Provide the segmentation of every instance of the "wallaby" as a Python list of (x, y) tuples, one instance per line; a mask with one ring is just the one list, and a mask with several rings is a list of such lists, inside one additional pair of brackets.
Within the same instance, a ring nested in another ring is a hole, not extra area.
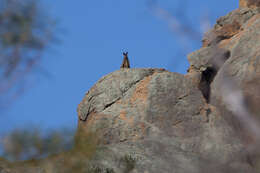
[(128, 57), (128, 52), (123, 52), (124, 59), (123, 60), (122, 64), (120, 68), (130, 68), (130, 65)]

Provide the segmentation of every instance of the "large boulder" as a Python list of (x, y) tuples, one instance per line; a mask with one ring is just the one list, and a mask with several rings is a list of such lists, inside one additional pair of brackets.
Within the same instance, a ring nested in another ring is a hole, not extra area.
[[(123, 173), (156, 173), (160, 172), (167, 173), (229, 173), (233, 172), (240, 173), (259, 173), (260, 153), (258, 147), (260, 143), (259, 127), (260, 111), (259, 105), (260, 99), (260, 29), (259, 0), (240, 0), (238, 9), (219, 19), (214, 27), (203, 37), (203, 47), (187, 56), (190, 63), (188, 73), (184, 75), (167, 71), (163, 69), (121, 69), (109, 74), (102, 78), (88, 91), (78, 107), (78, 139), (91, 134), (96, 134), (79, 145), (89, 149), (97, 149), (93, 158), (89, 159), (82, 153), (73, 157), (69, 153), (59, 154), (53, 158), (47, 158), (41, 162), (42, 166), (36, 165), (27, 166), (14, 170), (6, 169), (11, 166), (5, 162), (0, 162), (0, 172), (42, 172), (51, 167), (63, 172), (67, 169), (71, 162), (76, 162), (76, 168), (92, 164), (105, 169), (94, 169), (97, 171), (106, 173), (110, 172)], [(90, 139), (100, 142), (100, 147), (88, 147), (91, 143)], [(69, 162), (64, 158), (69, 157)]]
[(110, 74), (99, 80), (86, 95), (78, 107), (79, 125), (79, 129), (86, 133), (96, 131), (98, 131), (102, 139), (104, 145), (108, 148), (106, 152), (109, 157), (103, 157), (105, 165), (110, 167), (119, 172), (121, 171), (116, 162), (117, 158), (130, 154), (133, 158), (137, 158), (134, 172), (167, 172), (171, 173), (180, 172), (186, 173), (190, 172), (199, 173), (211, 170), (220, 171), (229, 171), (246, 172), (251, 170), (249, 162), (247, 160), (247, 154), (242, 144), (229, 124), (224, 121), (219, 112), (214, 106), (208, 105), (202, 93), (193, 83), (189, 77), (179, 74), (170, 72), (160, 69), (121, 69)]
[(260, 26), (259, 2), (251, 0), (240, 0), (240, 8), (219, 19), (213, 29), (206, 33), (203, 39), (203, 47), (199, 50), (192, 53), (188, 56), (190, 67), (186, 75), (177, 74), (160, 69), (121, 69), (106, 76), (99, 80), (86, 95), (78, 107), (79, 129), (85, 133), (94, 131), (99, 133), (106, 148), (107, 156), (103, 157), (103, 165), (111, 167), (118, 172), (122, 172), (113, 158), (120, 158), (128, 153), (138, 160), (133, 172), (178, 172), (182, 173), (191, 172), (254, 172), (259, 160), (258, 148), (260, 139), (258, 134), (260, 130), (258, 122), (260, 109), (258, 105), (260, 100), (260, 58), (259, 54), (260, 40), (259, 30)]

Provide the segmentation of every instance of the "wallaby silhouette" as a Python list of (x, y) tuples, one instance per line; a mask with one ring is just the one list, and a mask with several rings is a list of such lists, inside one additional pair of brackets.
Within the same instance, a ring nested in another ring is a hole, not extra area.
[(120, 68), (130, 68), (130, 65), (128, 57), (128, 52), (123, 52), (124, 59), (123, 60), (122, 64)]

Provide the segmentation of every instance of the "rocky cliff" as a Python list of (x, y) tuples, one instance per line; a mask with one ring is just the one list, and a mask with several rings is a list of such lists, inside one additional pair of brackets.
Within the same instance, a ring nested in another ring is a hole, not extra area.
[(254, 172), (257, 165), (257, 152), (254, 147), (258, 144), (259, 126), (256, 119), (259, 115), (260, 87), (260, 50), (260, 25), (259, 2), (240, 0), (240, 8), (219, 19), (213, 29), (206, 33), (203, 39), (203, 47), (199, 50), (192, 53), (188, 56), (190, 67), (186, 76), (161, 69), (122, 69), (114, 72), (100, 79), (88, 92), (78, 107), (79, 129), (85, 132), (98, 131), (102, 138), (103, 143), (108, 149), (109, 156), (104, 158), (104, 166), (113, 168), (116, 172), (120, 172), (120, 167), (108, 157), (120, 157), (127, 154), (137, 159), (135, 167), (132, 172), (140, 172), (153, 173), (160, 172), (179, 173), (226, 172)]
[[(229, 173), (233, 172), (240, 173), (257, 173), (259, 164), (259, 151), (258, 153), (260, 127), (258, 122), (260, 111), (259, 105), (260, 101), (260, 15), (259, 11), (260, 1), (256, 0), (239, 0), (240, 7), (219, 19), (214, 28), (204, 35), (202, 48), (188, 55), (190, 66), (186, 75), (170, 72), (163, 69), (121, 69), (111, 73), (102, 78), (88, 91), (78, 107), (78, 131), (84, 134), (97, 133), (103, 149), (96, 153), (98, 159), (96, 163), (101, 168), (100, 172), (107, 172), (159, 173)], [(122, 158), (125, 158), (127, 170), (121, 163)]]

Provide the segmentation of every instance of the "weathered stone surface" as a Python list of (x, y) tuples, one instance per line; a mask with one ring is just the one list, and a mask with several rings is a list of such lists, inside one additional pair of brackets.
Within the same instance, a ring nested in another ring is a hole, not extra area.
[[(79, 106), (79, 114), (80, 116), (82, 111), (85, 112), (84, 108), (96, 111), (89, 115), (89, 117), (86, 122), (86, 127), (98, 127), (98, 124), (102, 124), (102, 127), (108, 126), (107, 134), (111, 139), (107, 141), (110, 142), (114, 139), (119, 138), (115, 141), (133, 140), (141, 138), (148, 135), (151, 127), (147, 125), (152, 123), (156, 126), (165, 128), (165, 133), (172, 133), (173, 136), (175, 132), (170, 132), (167, 128), (178, 124), (192, 118), (191, 115), (195, 115), (199, 113), (203, 106), (203, 99), (197, 89), (193, 87), (191, 83), (182, 75), (158, 70), (149, 70), (151, 73), (142, 79), (138, 78), (136, 81), (136, 73), (146, 74), (147, 69), (131, 69), (126, 71), (124, 70), (117, 71), (109, 75), (105, 80), (102, 78), (94, 88), (99, 91), (111, 81), (113, 81), (114, 90), (119, 91), (121, 86), (126, 86), (131, 83), (131, 87), (127, 87), (128, 89), (121, 93), (120, 97), (110, 99), (111, 95), (110, 94), (102, 96), (102, 100), (114, 100), (109, 102), (109, 107), (104, 108), (103, 103), (100, 109), (98, 104), (94, 104), (91, 102), (82, 102)], [(193, 106), (187, 106), (189, 102), (194, 102)], [(179, 108), (182, 104), (186, 104), (185, 108)], [(168, 110), (169, 107), (175, 107), (175, 109)], [(125, 73), (128, 73), (128, 77), (125, 79)], [(90, 92), (86, 96), (87, 99), (91, 94)], [(93, 97), (93, 101), (100, 99)], [(173, 111), (166, 114), (165, 111)], [(161, 121), (157, 121), (158, 117)], [(190, 96), (191, 92), (194, 94)], [(111, 90), (106, 91), (110, 92)]]
[[(257, 173), (260, 160), (259, 148), (260, 142), (259, 131), (260, 107), (259, 109), (260, 95), (260, 15), (258, 10), (259, 0), (239, 0), (240, 8), (219, 19), (213, 29), (206, 33), (203, 42), (203, 48), (192, 53), (188, 57), (190, 67), (186, 76), (161, 69), (120, 69), (100, 79), (87, 93), (78, 107), (78, 129), (86, 133), (95, 131), (102, 140), (102, 150), (98, 150), (93, 162), (98, 163), (99, 167), (112, 168), (116, 173), (125, 172), (119, 160), (128, 154), (137, 162), (131, 173), (156, 173), (160, 172), (167, 173), (229, 173), (233, 172), (240, 173)], [(29, 168), (30, 171), (40, 172), (41, 168)], [(21, 171), (26, 172), (27, 168)]]
[(228, 39), (234, 36), (244, 29), (244, 26), (247, 21), (253, 16), (259, 13), (259, 9), (244, 8), (240, 8), (242, 9), (237, 9), (231, 12), (227, 15), (219, 18), (213, 29), (212, 29), (205, 34), (202, 41), (203, 43), (203, 47), (213, 46), (217, 44), (221, 41), (227, 39)]
[(239, 0), (239, 8), (256, 8), (260, 7), (260, 1), (258, 0)]
[(78, 108), (79, 116), (80, 120), (86, 120), (87, 117), (90, 113), (95, 112), (100, 112), (111, 106), (112, 104), (121, 99), (128, 90), (137, 83), (144, 78), (152, 74), (156, 71), (162, 71), (164, 70), (159, 70), (151, 69), (139, 70), (123, 69), (120, 71), (115, 72), (110, 75), (106, 76), (99, 80), (99, 82), (93, 87), (91, 89), (86, 95), (81, 103)]
[(218, 67), (222, 66), (222, 65), (230, 56), (230, 51), (222, 48), (211, 46), (213, 47), (206, 47), (192, 53), (188, 55), (188, 59), (192, 68), (199, 72), (205, 71), (207, 67), (216, 67), (216, 63)]
[[(259, 52), (260, 40), (259, 42), (260, 35), (259, 31), (260, 23), (260, 14), (254, 16), (244, 24), (244, 30), (240, 32), (237, 36), (231, 39), (225, 43), (230, 50), (231, 56), (224, 64), (219, 71), (211, 85), (212, 90), (211, 91), (212, 99), (218, 104), (224, 105), (223, 104), (226, 98), (224, 91), (226, 87), (232, 85), (234, 91), (227, 91), (230, 93), (234, 92), (242, 94), (243, 99), (240, 99), (247, 104), (241, 104), (240, 108), (243, 107), (247, 113), (242, 113), (247, 117), (240, 117), (239, 120), (241, 121), (242, 127), (244, 130), (240, 132), (240, 134), (247, 133), (243, 136), (250, 136), (250, 138), (258, 138), (256, 132), (252, 132), (253, 130), (251, 126), (259, 126), (259, 122), (256, 120), (260, 118), (259, 113), (260, 111), (258, 102), (260, 95), (259, 91), (260, 67), (260, 56)], [(249, 118), (253, 121), (255, 125), (245, 125), (243, 120), (240, 118)], [(246, 137), (245, 142), (250, 143)], [(225, 113), (226, 115), (231, 114), (229, 113)]]
[[(260, 117), (259, 101), (260, 95), (259, 91), (260, 71), (260, 53), (259, 55), (260, 39), (259, 31), (260, 25), (260, 15), (257, 8), (241, 8), (221, 18), (218, 23), (210, 33), (214, 33), (220, 28), (236, 20), (242, 25), (238, 32), (233, 35), (231, 33), (230, 37), (224, 37), (216, 42), (191, 54), (188, 58), (191, 64), (189, 75), (193, 80), (197, 80), (197, 85), (200, 86), (203, 81), (204, 72), (208, 69), (213, 67), (216, 72), (212, 76), (212, 80), (206, 84), (208, 85), (209, 104), (215, 106), (220, 112), (220, 114), (231, 127), (236, 130), (236, 136), (240, 136), (245, 145), (245, 149), (248, 149), (251, 160), (258, 160), (258, 161), (252, 161), (253, 165), (257, 165), (257, 162), (259, 163), (259, 154), (258, 148), (259, 144), (259, 137), (260, 125), (259, 121)], [(223, 53), (209, 53), (209, 50), (218, 50), (223, 49), (230, 52), (230, 57), (226, 59), (217, 58), (222, 57)], [(217, 59), (212, 63), (207, 63), (212, 59)], [(251, 3), (251, 1), (246, 1), (247, 3)]]
[(235, 79), (239, 86), (243, 87), (242, 86), (249, 82), (259, 79), (260, 71), (259, 72), (260, 62), (259, 45), (260, 47), (259, 34), (260, 20), (259, 15), (255, 17), (254, 17), (248, 22), (249, 26), (242, 32), (241, 32), (239, 36), (229, 41), (229, 42), (234, 45), (230, 46), (231, 55), (232, 55), (223, 66), (216, 77), (215, 84), (217, 88), (217, 83), (221, 83), (217, 81), (220, 80), (220, 76), (227, 75)]
[[(117, 172), (121, 171), (112, 160), (108, 161), (110, 157), (120, 157), (126, 154), (130, 154), (139, 160), (133, 172), (196, 172), (255, 172), (258, 157), (256, 152), (252, 155), (252, 148), (248, 149), (248, 143), (251, 147), (253, 137), (250, 133), (250, 128), (245, 130), (243, 123), (236, 115), (235, 107), (230, 102), (230, 98), (252, 113), (259, 115), (260, 110), (257, 106), (260, 100), (259, 85), (260, 78), (259, 74), (260, 20), (260, 15), (257, 8), (252, 8), (253, 1), (247, 1), (247, 8), (240, 8), (219, 19), (213, 29), (205, 35), (203, 48), (190, 54), (188, 58), (191, 65), (186, 76), (166, 71), (151, 69), (141, 69), (121, 70), (114, 72), (103, 78), (87, 93), (78, 110), (79, 118), (79, 128), (87, 131), (99, 131), (108, 150), (109, 156), (104, 158), (102, 164), (112, 166)], [(241, 98), (233, 99), (228, 92), (238, 92), (242, 94)], [(242, 7), (244, 2), (240, 1)]]
[[(239, 140), (234, 134), (233, 130), (222, 118), (217, 110), (212, 106), (208, 106), (201, 92), (192, 82), (189, 77), (183, 75), (162, 70), (150, 69), (122, 69), (108, 75), (100, 80), (86, 95), (78, 110), (79, 117), (87, 112), (86, 110), (96, 110), (94, 111), (89, 111), (86, 118), (80, 118), (79, 123), (79, 128), (87, 132), (92, 131), (97, 131), (101, 134), (104, 143), (108, 149), (109, 157), (121, 157), (125, 154), (129, 154), (139, 159), (136, 166), (136, 172), (197, 172), (206, 172), (211, 168), (222, 168), (224, 164), (227, 169), (238, 169), (231, 165), (239, 162), (241, 170), (250, 170), (250, 166), (246, 161), (246, 152), (243, 151), (243, 147)], [(108, 160), (103, 163), (109, 163), (116, 171), (120, 172), (115, 163), (107, 158), (103, 158)], [(110, 92), (113, 85), (112, 93), (94, 94), (95, 93)], [(122, 91), (122, 88), (127, 88)]]
[(259, 78), (259, 37), (260, 15), (257, 10), (247, 9), (237, 9), (226, 16), (222, 17), (218, 20), (217, 24), (211, 32), (214, 33), (222, 27), (230, 24), (234, 21), (238, 21), (241, 25), (241, 29), (234, 35), (229, 38), (223, 38), (217, 42), (194, 52), (189, 55), (188, 58), (191, 66), (189, 71), (188, 76), (192, 76), (197, 73), (196, 78), (198, 86), (201, 81), (202, 74), (206, 69), (210, 68), (214, 68), (216, 71), (216, 76), (212, 82), (212, 89), (211, 94), (216, 96), (219, 95), (219, 90), (223, 83), (223, 76), (229, 77), (236, 82), (239, 87), (246, 89), (247, 83), (251, 83)]

